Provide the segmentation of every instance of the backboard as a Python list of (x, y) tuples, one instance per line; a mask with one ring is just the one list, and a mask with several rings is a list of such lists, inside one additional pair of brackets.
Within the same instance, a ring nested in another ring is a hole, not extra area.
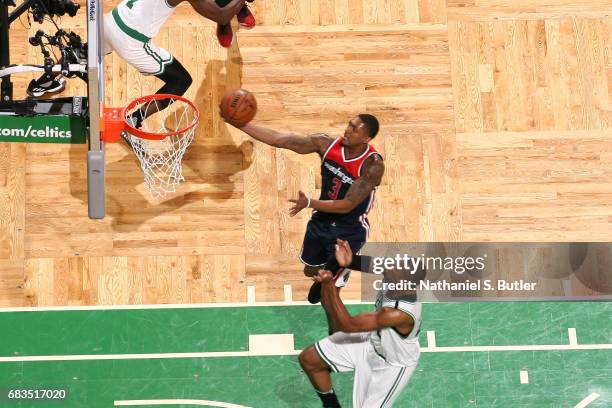
[(104, 109), (104, 67), (103, 26), (102, 18), (103, 8), (102, 0), (87, 0), (87, 30), (88, 52), (88, 84), (89, 114), (89, 145), (87, 159), (88, 173), (88, 214), (90, 219), (102, 219), (105, 215), (105, 158), (104, 143), (101, 139), (101, 134), (103, 123), (101, 119)]

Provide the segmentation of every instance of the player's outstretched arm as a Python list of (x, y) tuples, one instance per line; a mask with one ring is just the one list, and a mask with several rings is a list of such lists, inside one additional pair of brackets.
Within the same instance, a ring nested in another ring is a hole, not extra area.
[(333, 141), (331, 137), (325, 134), (320, 133), (307, 136), (303, 136), (295, 134), (286, 134), (267, 128), (249, 123), (239, 129), (259, 141), (274, 147), (287, 149), (301, 154), (318, 153), (322, 156), (325, 151)]
[(331, 272), (322, 269), (316, 279), (322, 283), (322, 305), (334, 321), (335, 328), (346, 333), (374, 331), (389, 327), (393, 327), (411, 330), (414, 324), (414, 321), (411, 316), (397, 309), (383, 308), (374, 312), (362, 313), (355, 316), (351, 316), (340, 298), (338, 291), (335, 286)]
[(312, 208), (322, 212), (346, 214), (351, 211), (371, 194), (372, 192), (380, 183), (384, 174), (385, 169), (383, 160), (377, 155), (373, 155), (364, 162), (364, 175), (352, 184), (344, 198), (339, 200), (322, 200), (310, 199), (304, 195), (304, 193), (300, 191), (297, 199), (290, 199), (289, 201), (295, 204), (290, 211), (291, 216), (295, 215), (305, 208)]
[(188, 0), (191, 5), (197, 13), (208, 19), (220, 24), (227, 24), (238, 13), (245, 3), (245, 0), (231, 0), (225, 7), (221, 7), (213, 0)]

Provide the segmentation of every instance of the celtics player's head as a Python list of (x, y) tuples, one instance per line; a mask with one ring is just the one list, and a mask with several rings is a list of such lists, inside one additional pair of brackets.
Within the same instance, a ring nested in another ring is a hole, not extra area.
[(375, 116), (368, 114), (359, 114), (350, 120), (345, 130), (342, 142), (343, 146), (352, 147), (369, 143), (377, 134), (379, 129), (379, 123)]
[(385, 269), (383, 273), (383, 284), (384, 296), (389, 299), (398, 300), (414, 301), (414, 298), (417, 294), (416, 290), (419, 286), (420, 282), (425, 279), (426, 271), (424, 267), (418, 267), (417, 269), (407, 268), (395, 268)]

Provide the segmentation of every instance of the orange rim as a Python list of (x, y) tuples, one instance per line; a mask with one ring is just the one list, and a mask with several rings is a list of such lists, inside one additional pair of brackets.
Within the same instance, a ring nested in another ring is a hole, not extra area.
[[(180, 135), (194, 128), (199, 123), (200, 112), (196, 105), (191, 101), (181, 96), (169, 94), (155, 94), (141, 97), (134, 100), (125, 108), (123, 110), (124, 129), (132, 135), (143, 139), (156, 140), (162, 140), (168, 137)], [(195, 113), (192, 122), (187, 126), (178, 130), (170, 132), (162, 132), (156, 133), (144, 131), (136, 128), (132, 126), (127, 122), (128, 114), (132, 109), (138, 105), (156, 100), (162, 100), (165, 99), (172, 99), (175, 101), (181, 101), (191, 106)]]

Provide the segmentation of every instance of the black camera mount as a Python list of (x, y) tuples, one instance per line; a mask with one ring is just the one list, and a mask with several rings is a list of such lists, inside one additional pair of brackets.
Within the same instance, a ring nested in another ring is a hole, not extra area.
[[(8, 6), (16, 6), (15, 0), (0, 0), (0, 69), (8, 67), (10, 63), (9, 42), (9, 25), (24, 13), (31, 9), (35, 21), (41, 23), (46, 15), (52, 18), (55, 16), (61, 16), (67, 13), (70, 16), (75, 16), (80, 6), (71, 0), (26, 0), (18, 6), (9, 15)], [(54, 36), (47, 36), (43, 33), (39, 39), (46, 38), (51, 38), (51, 41), (57, 41), (57, 45), (49, 42), (49, 45), (59, 46), (62, 56), (62, 64), (69, 64), (74, 62), (75, 56), (79, 56), (85, 49), (79, 36), (73, 33), (66, 33), (58, 27), (58, 33)], [(10, 76), (3, 76), (0, 83), (0, 100), (5, 102), (13, 100), (13, 85), (10, 80)], [(45, 69), (52, 61), (50, 56), (42, 44), (40, 44), (45, 60)], [(65, 36), (68, 40), (63, 39)]]

